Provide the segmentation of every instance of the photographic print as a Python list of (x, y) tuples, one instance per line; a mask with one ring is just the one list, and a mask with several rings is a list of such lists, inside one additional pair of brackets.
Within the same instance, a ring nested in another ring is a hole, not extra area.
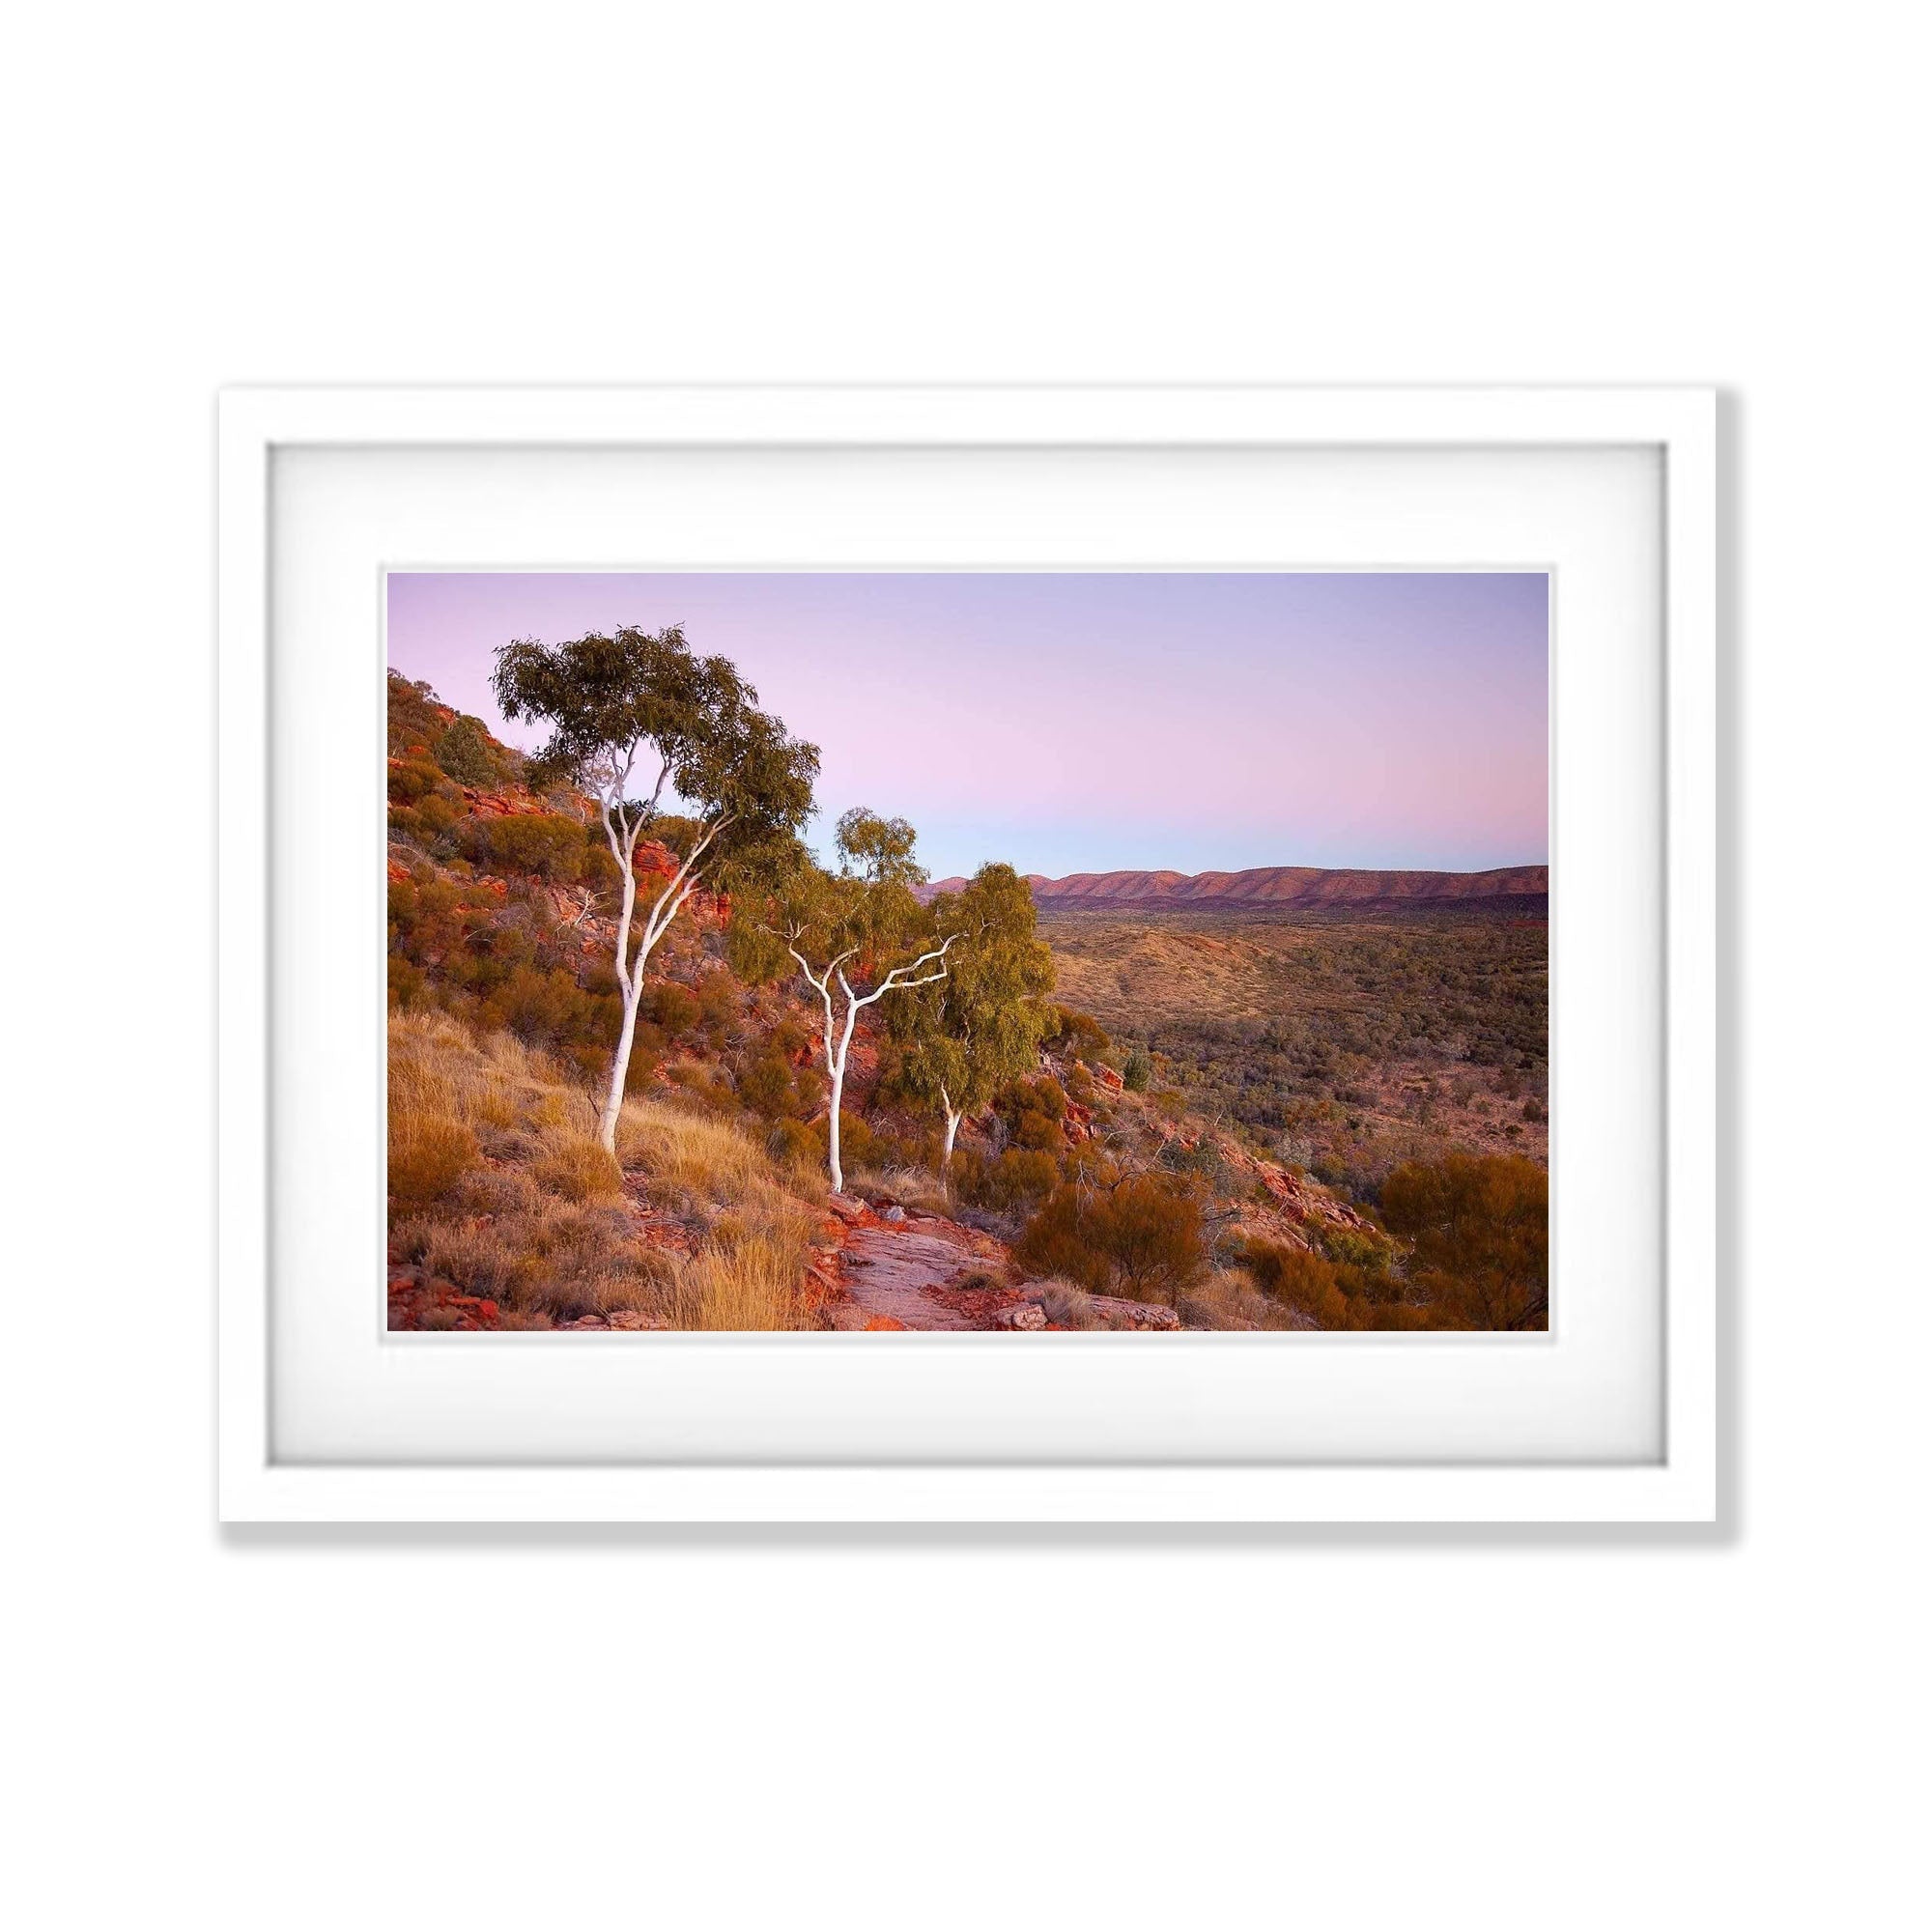
[(656, 1331), (1521, 1332), (1548, 1327), (1548, 578), (1542, 572), (621, 573), (408, 571), (387, 575), (388, 1324), (392, 1330)]

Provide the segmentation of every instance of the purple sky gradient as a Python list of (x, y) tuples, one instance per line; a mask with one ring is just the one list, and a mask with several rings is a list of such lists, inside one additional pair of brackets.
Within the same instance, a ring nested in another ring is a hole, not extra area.
[(1280, 865), (1472, 870), (1548, 859), (1548, 582), (1543, 574), (626, 574), (394, 573), (388, 579), (388, 663), (525, 748), (542, 734), (503, 724), (488, 690), (493, 648), (517, 636), (557, 640), (630, 623), (653, 630), (681, 621), (696, 651), (730, 657), (791, 731), (821, 746), (820, 816), (809, 834), (824, 854), (833, 818), (853, 803), (911, 818), (934, 877), (970, 872), (989, 858), (1040, 873), (1169, 867), (1185, 872)]

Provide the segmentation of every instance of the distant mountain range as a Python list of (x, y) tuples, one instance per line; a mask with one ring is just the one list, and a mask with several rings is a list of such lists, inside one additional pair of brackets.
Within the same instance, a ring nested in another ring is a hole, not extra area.
[[(1323, 906), (1402, 902), (1456, 901), (1548, 896), (1548, 866), (1534, 864), (1476, 872), (1345, 869), (1277, 867), (1187, 875), (1169, 870), (1083, 873), (1061, 878), (1028, 875), (1035, 899), (1041, 906), (1079, 904)], [(926, 893), (957, 892), (967, 881), (956, 877), (935, 882)]]

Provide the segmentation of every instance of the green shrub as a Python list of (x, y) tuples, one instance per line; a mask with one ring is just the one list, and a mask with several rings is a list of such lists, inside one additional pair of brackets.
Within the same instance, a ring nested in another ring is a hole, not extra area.
[(1168, 1302), (1205, 1271), (1207, 1256), (1199, 1203), (1191, 1190), (1177, 1187), (1151, 1176), (1138, 1176), (1121, 1182), (1111, 1193), (1092, 1193), (1075, 1185), (1059, 1187), (1026, 1228), (1014, 1249), (1015, 1259), (1031, 1275), (1058, 1275), (1098, 1293), (1111, 1284), (1136, 1298)]
[(388, 767), (388, 798), (392, 804), (411, 806), (436, 790), (442, 781), (442, 775), (436, 765), (421, 759), (408, 759)]
[(455, 806), (440, 792), (432, 792), (424, 797), (414, 810), (419, 830), (433, 837), (448, 831), (456, 824), (459, 815)]
[(775, 1161), (803, 1163), (816, 1166), (824, 1160), (824, 1149), (812, 1130), (799, 1122), (786, 1120), (778, 1122), (767, 1136), (767, 1151)]
[(462, 838), (465, 852), (475, 863), (497, 872), (533, 874), (551, 883), (567, 884), (578, 882), (583, 872), (587, 849), (579, 821), (566, 815), (533, 812), (464, 820)]
[(972, 1150), (955, 1149), (951, 1174), (953, 1189), (964, 1203), (999, 1213), (1010, 1213), (1031, 1208), (1050, 1194), (1060, 1180), (1060, 1167), (1053, 1155), (1043, 1151), (1010, 1148), (995, 1159)]
[(1380, 1215), (1390, 1230), (1412, 1243), (1411, 1276), (1433, 1302), (1473, 1326), (1492, 1329), (1540, 1328), (1548, 1326), (1548, 1175), (1526, 1157), (1451, 1154), (1438, 1161), (1403, 1163), (1380, 1188)]
[(1129, 1050), (1122, 1073), (1123, 1084), (1129, 1092), (1145, 1093), (1151, 1085), (1153, 1069), (1151, 1056), (1147, 1047), (1137, 1043)]
[(714, 1034), (724, 1034), (736, 1029), (742, 1016), (740, 987), (734, 976), (723, 969), (714, 969), (704, 974), (697, 981), (696, 995), (698, 1015), (703, 1025)]
[(1353, 1308), (1338, 1281), (1335, 1265), (1321, 1256), (1274, 1243), (1251, 1241), (1241, 1251), (1240, 1260), (1264, 1293), (1279, 1304), (1314, 1321), (1321, 1328), (1346, 1330), (1357, 1326)]
[(427, 979), (421, 969), (407, 959), (391, 954), (388, 961), (388, 989), (390, 1005), (400, 1010), (410, 1010), (427, 1003)]
[(1060, 1005), (1056, 1008), (1057, 1028), (1046, 1043), (1051, 1051), (1069, 1059), (1093, 1061), (1108, 1051), (1112, 1042), (1098, 1021), (1089, 1014)]
[(643, 995), (641, 1009), (663, 1032), (667, 1038), (677, 1039), (689, 1034), (696, 1024), (700, 1011), (699, 1000), (690, 989), (674, 980), (663, 980), (649, 986)]
[(460, 715), (440, 736), (434, 748), (436, 760), (445, 774), (460, 784), (481, 788), (497, 781), (499, 773), (480, 726), (473, 719)]
[(1058, 1082), (1047, 1074), (1035, 1078), (1010, 1081), (997, 1092), (992, 1102), (994, 1112), (1010, 1127), (1027, 1113), (1037, 1113), (1056, 1123), (1065, 1118), (1067, 1097)]
[(768, 1122), (796, 1117), (800, 1109), (791, 1065), (776, 1052), (768, 1049), (739, 1066), (737, 1080), (738, 1094), (743, 1104)]
[(1324, 1225), (1319, 1229), (1319, 1239), (1327, 1258), (1335, 1263), (1350, 1265), (1368, 1273), (1386, 1272), (1391, 1257), (1389, 1246), (1371, 1233), (1341, 1227)]

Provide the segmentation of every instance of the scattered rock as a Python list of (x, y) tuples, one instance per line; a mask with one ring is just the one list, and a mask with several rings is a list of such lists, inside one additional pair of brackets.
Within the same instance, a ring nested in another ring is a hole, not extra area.
[(991, 1325), (1002, 1330), (1044, 1330), (1048, 1325), (1046, 1313), (1038, 1302), (1023, 1301), (994, 1313)]
[(905, 1222), (907, 1218), (906, 1208), (896, 1204), (892, 1204), (880, 1211), (880, 1219), (889, 1224), (899, 1224)]
[(1110, 1328), (1136, 1330), (1179, 1330), (1181, 1325), (1179, 1315), (1172, 1307), (1107, 1295), (1088, 1296), (1088, 1305), (1094, 1317)]

